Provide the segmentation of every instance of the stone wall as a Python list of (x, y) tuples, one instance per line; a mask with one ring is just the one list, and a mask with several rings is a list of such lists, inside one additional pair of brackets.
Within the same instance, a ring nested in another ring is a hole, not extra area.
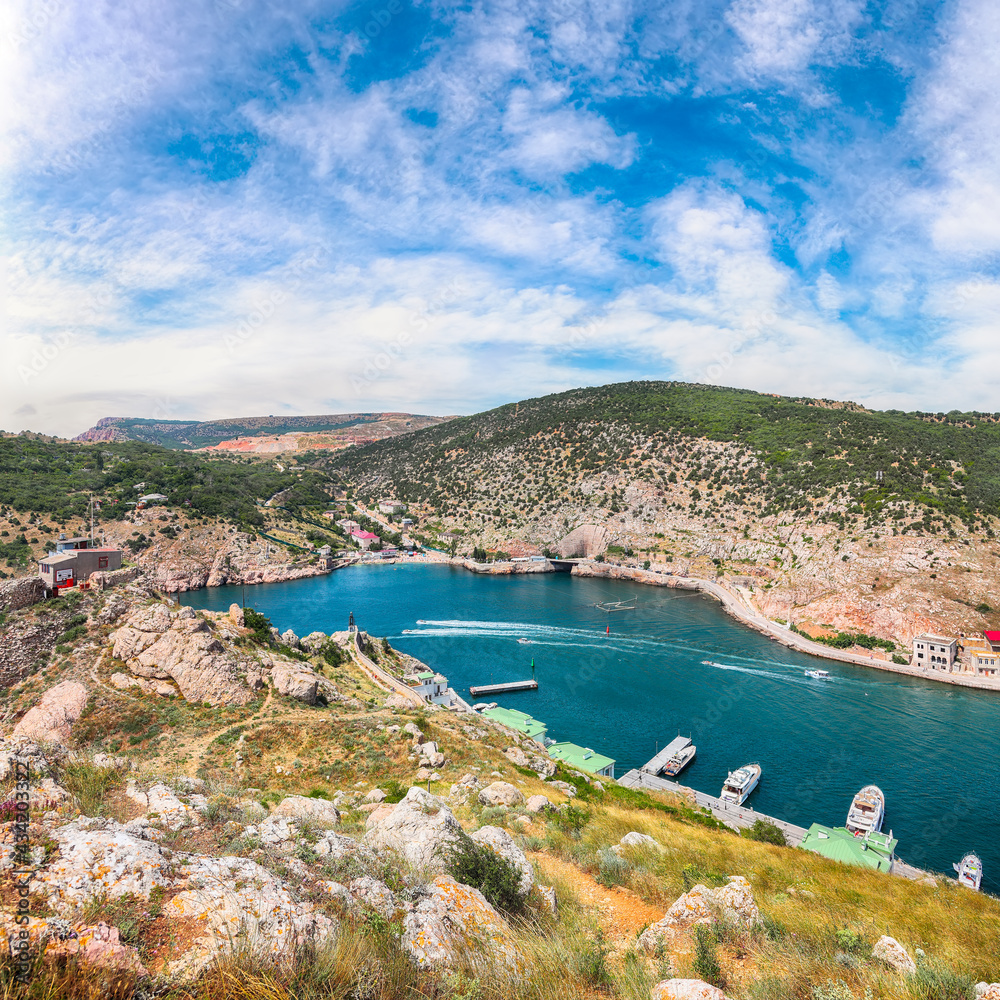
[(41, 578), (36, 576), (18, 578), (11, 580), (0, 581), (0, 611), (9, 611), (16, 610), (30, 606), (43, 600), (45, 596), (45, 585)]

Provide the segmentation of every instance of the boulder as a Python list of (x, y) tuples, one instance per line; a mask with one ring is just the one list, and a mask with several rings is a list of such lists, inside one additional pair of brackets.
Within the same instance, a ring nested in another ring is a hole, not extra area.
[(890, 936), (882, 935), (876, 944), (872, 952), (872, 957), (885, 963), (899, 972), (910, 975), (916, 973), (916, 965), (913, 959), (899, 942)]
[(995, 983), (989, 984), (985, 982), (981, 982), (975, 985), (975, 991), (977, 1000), (1000, 1000), (1000, 983)]
[(518, 747), (510, 747), (504, 751), (504, 755), (513, 763), (518, 766), (526, 768), (529, 766), (529, 757)]
[(239, 605), (234, 603), (229, 606), (228, 614), (230, 621), (239, 628), (244, 628), (245, 624), (244, 609)]
[(701, 980), (683, 979), (664, 980), (652, 987), (651, 992), (651, 1000), (726, 1000), (724, 993), (717, 988)]
[(518, 805), (524, 802), (524, 798), (521, 792), (512, 784), (502, 781), (495, 781), (480, 791), (478, 797), (480, 804), (491, 806), (511, 806)]
[(577, 793), (575, 786), (563, 781), (552, 781), (551, 786), (561, 791), (569, 798), (575, 797)]
[(461, 826), (443, 800), (414, 785), (400, 802), (388, 809), (384, 806), (372, 813), (367, 820), (364, 844), (378, 850), (390, 849), (395, 851), (414, 867), (443, 871), (444, 859), (442, 853), (458, 839), (461, 832)]
[(510, 973), (517, 969), (520, 958), (510, 927), (478, 890), (460, 883), (448, 875), (439, 875), (431, 884), (425, 887), (423, 896), (405, 918), (402, 945), (421, 967), (442, 968), (465, 967), (478, 964), (487, 974), (492, 966), (500, 966)]
[(172, 617), (170, 609), (161, 602), (136, 609), (112, 635), (112, 656), (123, 661), (134, 676), (156, 681), (173, 680), (184, 699), (193, 702), (207, 702), (213, 706), (245, 704), (255, 696), (250, 679), (256, 665), (231, 650), (227, 651), (206, 620), (195, 617)]
[(140, 977), (147, 976), (148, 972), (142, 963), (138, 952), (133, 946), (121, 944), (119, 928), (100, 922), (96, 925), (86, 925), (75, 928), (72, 935), (61, 940), (56, 936), (45, 948), (45, 958), (77, 956), (83, 963), (109, 969), (131, 971)]
[(310, 654), (316, 653), (328, 640), (328, 636), (324, 633), (320, 631), (314, 631), (308, 635), (300, 638), (300, 647)]
[(69, 739), (71, 726), (80, 716), (87, 702), (87, 691), (83, 684), (75, 681), (64, 681), (45, 692), (38, 704), (31, 708), (14, 727), (13, 736), (45, 743), (66, 743)]
[(527, 799), (526, 807), (530, 813), (538, 813), (551, 810), (553, 806), (549, 799), (544, 795), (539, 794), (531, 796)]
[(467, 801), (469, 795), (480, 788), (480, 783), (477, 777), (471, 774), (466, 774), (456, 783), (451, 786), (448, 797), (458, 803), (463, 804)]
[(662, 851), (661, 845), (651, 836), (634, 831), (631, 831), (623, 836), (619, 842), (618, 846), (622, 848), (654, 848)]
[(141, 790), (135, 781), (130, 779), (126, 787), (126, 796), (143, 808), (148, 818), (159, 820), (161, 824), (171, 830), (177, 830), (185, 826), (200, 823), (199, 815), (182, 802), (173, 790), (163, 783), (156, 783), (146, 791)]
[(508, 832), (495, 826), (485, 826), (474, 832), (470, 837), (474, 842), (487, 846), (497, 854), (514, 864), (521, 871), (520, 892), (525, 895), (531, 890), (535, 880), (533, 867), (521, 849), (515, 842)]
[(537, 889), (541, 899), (543, 909), (554, 917), (558, 917), (558, 907), (556, 891), (554, 887), (537, 884)]
[(271, 817), (284, 818), (300, 821), (307, 821), (332, 827), (340, 822), (340, 813), (333, 803), (324, 799), (295, 795), (286, 797), (274, 808)]
[(314, 671), (297, 662), (275, 657), (271, 671), (271, 677), (275, 690), (279, 693), (311, 705), (316, 703), (319, 690), (320, 678)]
[(413, 737), (415, 744), (419, 744), (424, 742), (424, 733), (412, 722), (406, 724), (403, 728), (403, 732)]
[(294, 649), (299, 647), (300, 642), (299, 638), (293, 630), (287, 629), (281, 636), (281, 641), (287, 646)]
[(368, 792), (365, 797), (365, 801), (369, 803), (382, 803), (387, 797), (385, 792), (379, 788), (375, 788)]
[(740, 928), (749, 929), (762, 922), (749, 883), (741, 876), (731, 876), (727, 885), (719, 889), (712, 889), (700, 884), (696, 885), (672, 904), (663, 918), (646, 929), (639, 937), (639, 947), (649, 953), (654, 953), (661, 941), (669, 941), (676, 932), (687, 930), (699, 924), (711, 924), (718, 916), (722, 916)]

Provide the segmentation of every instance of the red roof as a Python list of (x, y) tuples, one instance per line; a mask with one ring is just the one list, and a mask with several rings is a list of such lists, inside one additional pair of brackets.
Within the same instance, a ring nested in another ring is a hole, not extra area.
[(371, 532), (365, 531), (354, 531), (351, 536), (355, 538), (366, 539), (376, 539), (379, 537), (377, 535)]
[(987, 640), (991, 642), (1000, 642), (1000, 631), (984, 631), (984, 635)]

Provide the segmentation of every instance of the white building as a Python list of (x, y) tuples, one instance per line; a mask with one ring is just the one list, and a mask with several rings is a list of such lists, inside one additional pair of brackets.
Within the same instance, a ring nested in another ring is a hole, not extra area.
[(931, 634), (917, 635), (913, 641), (913, 648), (912, 665), (948, 672), (952, 672), (957, 659), (958, 639)]

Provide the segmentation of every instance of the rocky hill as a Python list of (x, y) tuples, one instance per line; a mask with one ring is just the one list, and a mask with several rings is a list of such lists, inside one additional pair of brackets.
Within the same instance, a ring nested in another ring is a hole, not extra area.
[[(10, 653), (9, 637), (54, 616), (78, 623), (6, 689), (0, 713), (0, 939), (6, 996), (295, 1000), (321, 998), (576, 1000), (580, 997), (838, 1000), (859, 997), (916, 1000), (999, 997), (1000, 903), (936, 875), (916, 881), (848, 867), (775, 843), (775, 828), (739, 836), (682, 798), (627, 790), (549, 759), (531, 741), (486, 719), (403, 705), (378, 680), (416, 665), (369, 636), (280, 633), (258, 615), (195, 613), (165, 600), (141, 581), (14, 610), (0, 624), (0, 661)], [(28, 815), (18, 813), (14, 796), (18, 768), (30, 768)], [(15, 867), (29, 870), (27, 895), (20, 895)], [(12, 982), (19, 967), (31, 985)]]
[(458, 554), (521, 548), (591, 556), (739, 583), (768, 617), (790, 619), (816, 635), (833, 628), (863, 631), (905, 644), (924, 628), (972, 631), (1000, 623), (993, 609), (1000, 608), (1000, 548), (995, 540), (1000, 510), (1000, 424), (995, 414), (874, 413), (859, 406), (673, 383), (628, 383), (529, 400), (418, 432), (403, 442), (385, 441), (349, 451), (326, 462), (368, 499), (389, 493), (400, 496), (440, 535), (459, 538)]
[(104, 417), (94, 426), (73, 439), (78, 442), (114, 442), (137, 441), (183, 450), (211, 449), (224, 452), (263, 453), (305, 449), (333, 450), (383, 439), (440, 423), (448, 418), (393, 412), (377, 412), (298, 416), (263, 416), (202, 421), (162, 420), (148, 418)]

